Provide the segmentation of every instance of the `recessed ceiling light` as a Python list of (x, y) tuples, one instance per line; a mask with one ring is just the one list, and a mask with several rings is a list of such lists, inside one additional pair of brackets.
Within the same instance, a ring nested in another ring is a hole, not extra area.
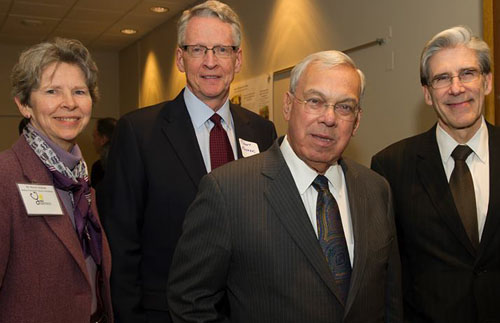
[(157, 13), (165, 13), (169, 11), (169, 8), (160, 6), (155, 6), (150, 8), (150, 11)]
[(121, 33), (127, 35), (132, 35), (137, 33), (137, 30), (130, 28), (125, 28), (121, 30)]

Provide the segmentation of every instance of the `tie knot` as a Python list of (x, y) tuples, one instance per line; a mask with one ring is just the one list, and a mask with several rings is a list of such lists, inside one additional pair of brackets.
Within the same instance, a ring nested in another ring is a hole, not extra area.
[(464, 161), (466, 160), (468, 156), (472, 153), (472, 149), (469, 146), (465, 145), (457, 145), (457, 146), (454, 150), (451, 155), (455, 161), (457, 160)]
[(318, 192), (323, 191), (329, 191), (328, 180), (325, 176), (321, 175), (318, 175), (315, 179), (312, 184), (313, 186)]
[(214, 113), (210, 118), (210, 120), (216, 125), (214, 126), (219, 126), (220, 128), (221, 124), (221, 118), (222, 120), (221, 116), (216, 113)]

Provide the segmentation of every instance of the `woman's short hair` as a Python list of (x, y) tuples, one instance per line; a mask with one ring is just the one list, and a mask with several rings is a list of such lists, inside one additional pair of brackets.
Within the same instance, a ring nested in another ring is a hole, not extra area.
[(460, 46), (464, 46), (475, 51), (478, 59), (480, 69), (483, 74), (487, 74), (491, 72), (491, 59), (490, 50), (487, 44), (479, 38), (473, 35), (469, 27), (465, 26), (456, 26), (438, 33), (430, 40), (426, 44), (422, 52), (420, 62), (420, 74), (421, 84), (424, 86), (428, 85), (430, 80), (429, 61), (432, 56), (442, 49), (453, 48)]
[(48, 42), (43, 42), (33, 46), (22, 52), (17, 63), (13, 68), (11, 75), (12, 95), (18, 98), (21, 104), (25, 105), (29, 105), (31, 92), (39, 88), (42, 75), (46, 67), (53, 63), (66, 63), (76, 65), (81, 69), (85, 76), (86, 82), (93, 104), (97, 103), (99, 96), (98, 92), (97, 79), (98, 69), (88, 50), (80, 41), (74, 39), (56, 38), (52, 41)]
[(227, 5), (221, 2), (214, 0), (209, 0), (198, 5), (190, 9), (184, 11), (177, 24), (178, 34), (177, 34), (179, 46), (183, 46), (185, 41), (185, 34), (187, 25), (190, 19), (194, 17), (215, 17), (226, 23), (230, 24), (232, 28), (233, 44), (230, 45), (239, 47), (241, 43), (241, 24), (238, 15)]

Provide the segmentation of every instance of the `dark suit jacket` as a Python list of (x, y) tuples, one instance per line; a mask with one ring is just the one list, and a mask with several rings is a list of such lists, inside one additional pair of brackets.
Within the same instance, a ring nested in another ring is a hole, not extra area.
[[(108, 234), (113, 257), (112, 292), (117, 322), (147, 322), (145, 311), (167, 311), (166, 286), (172, 255), (181, 232), (185, 212), (195, 197), (201, 177), (207, 173), (191, 121), (181, 92), (174, 100), (132, 112), (122, 117), (116, 127), (108, 159), (107, 170), (102, 189), (102, 196), (98, 196), (99, 207), (104, 209), (104, 221)], [(235, 105), (231, 105), (236, 137), (258, 143), (260, 151), (266, 150), (276, 137), (274, 125), (270, 122), (247, 110)], [(242, 158), (238, 140), (238, 157)]]
[(337, 298), (334, 280), (291, 174), (277, 143), (265, 153), (226, 165), (213, 171), (202, 179), (199, 194), (187, 213), (183, 233), (176, 250), (169, 278), (168, 293), (169, 304), (174, 322), (227, 322), (270, 323), (401, 322), (402, 310), (400, 286), (400, 266), (396, 239), (390, 188), (384, 179), (361, 165), (345, 160), (341, 162), (346, 179), (354, 236), (354, 261), (349, 294), (345, 305)]
[(90, 182), (93, 188), (95, 189), (102, 180), (104, 177), (105, 172), (104, 169), (101, 159), (95, 161), (92, 166), (91, 169), (90, 178)]
[(487, 217), (479, 248), (475, 251), (467, 236), (457, 212), (441, 160), (435, 134), (435, 126), (427, 132), (394, 144), (374, 156), (372, 160), (372, 168), (387, 178), (394, 193), (395, 212), (403, 269), (403, 284), (405, 307), (405, 318), (411, 322), (451, 322), (455, 323), (500, 322), (500, 183), (500, 132), (498, 128), (488, 125), (489, 138), (490, 198)]
[[(51, 323), (58, 322), (86, 323), (90, 322), (92, 293), (87, 269), (81, 246), (70, 218), (61, 202), (64, 212), (64, 216), (28, 216), (18, 189), (16, 183), (33, 183), (53, 186), (52, 175), (28, 145), (22, 135), (12, 148), (0, 154), (0, 323), (23, 322)], [(112, 317), (109, 281), (111, 266), (110, 253), (105, 234), (103, 236), (103, 272), (104, 284), (102, 294), (108, 315)], [(97, 215), (96, 204), (92, 204), (93, 212)]]

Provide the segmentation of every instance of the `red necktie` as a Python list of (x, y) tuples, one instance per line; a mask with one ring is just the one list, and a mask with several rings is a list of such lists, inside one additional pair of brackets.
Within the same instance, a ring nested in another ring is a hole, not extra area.
[(234, 157), (230, 142), (226, 132), (221, 124), (221, 117), (217, 114), (213, 114), (210, 118), (214, 125), (210, 132), (210, 143), (209, 141), (210, 151), (211, 169), (213, 170), (218, 167), (226, 163), (234, 160)]

